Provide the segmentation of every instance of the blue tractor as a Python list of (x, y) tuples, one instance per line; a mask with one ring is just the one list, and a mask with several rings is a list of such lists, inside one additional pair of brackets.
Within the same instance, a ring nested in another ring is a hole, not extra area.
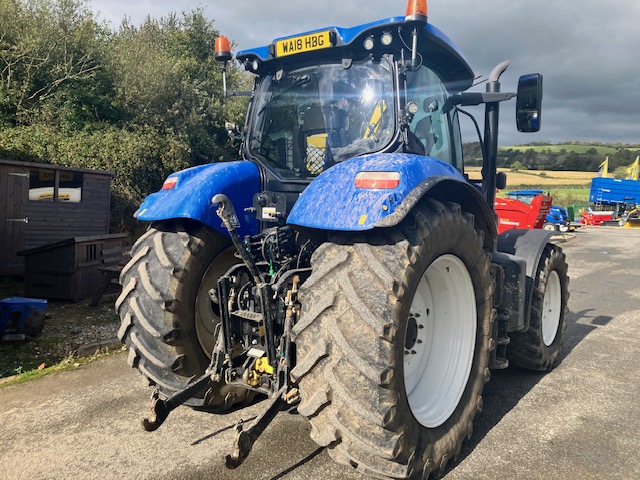
[[(564, 233), (570, 231), (570, 221), (568, 212), (565, 208), (553, 205), (552, 205), (548, 214), (547, 214), (543, 228), (547, 230), (556, 230)], [(523, 202), (529, 204), (535, 196), (544, 195), (544, 190), (523, 190), (511, 191), (507, 193), (507, 196)]]
[[(499, 104), (517, 94), (500, 92), (499, 78), (509, 64), (503, 61), (490, 73), (485, 92), (467, 92), (476, 76), (453, 42), (427, 20), (426, 1), (410, 1), (406, 14), (350, 28), (330, 27), (278, 39), (264, 47), (238, 52), (234, 58), (255, 76), (238, 161), (199, 166), (170, 175), (159, 192), (150, 195), (138, 209), (137, 219), (151, 223), (147, 232), (136, 242), (120, 279), (123, 289), (116, 305), (122, 324), (119, 335), (129, 350), (128, 361), (155, 387), (153, 412), (143, 423), (146, 430), (155, 430), (179, 404), (222, 413), (265, 397), (263, 412), (249, 425), (240, 425), (227, 467), (238, 467), (277, 412), (293, 404), (311, 422), (311, 437), (338, 462), (377, 478), (422, 478), (442, 471), (472, 433), (474, 416), (483, 408), (482, 393), (492, 369), (512, 365), (547, 372), (557, 363), (565, 332), (568, 295), (567, 261), (561, 249), (548, 241), (552, 233), (541, 230), (510, 230), (498, 237), (494, 209), (496, 187), (504, 188), (505, 179), (496, 169)], [(465, 175), (458, 118), (463, 106), (485, 104), (483, 178), (470, 179)], [(519, 78), (515, 118), (520, 131), (539, 130), (543, 79), (536, 73)], [(215, 54), (225, 67), (232, 59), (228, 40), (220, 36)]]

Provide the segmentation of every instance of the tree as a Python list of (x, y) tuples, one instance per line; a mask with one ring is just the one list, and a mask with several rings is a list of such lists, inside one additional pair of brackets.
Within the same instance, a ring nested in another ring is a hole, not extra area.
[(515, 172), (523, 170), (524, 168), (523, 164), (520, 161), (516, 160), (511, 166), (511, 170)]
[[(126, 20), (115, 33), (97, 20), (84, 0), (0, 0), (0, 157), (15, 159), (115, 171), (112, 212), (120, 216), (114, 223), (121, 224), (121, 219), (128, 219), (144, 197), (158, 188), (169, 173), (194, 165), (234, 157), (238, 147), (230, 144), (224, 126), (225, 120), (242, 123), (247, 99), (229, 99), (223, 102), (220, 68), (214, 58), (214, 42), (218, 33), (200, 10), (155, 20), (149, 17), (141, 26), (133, 26)], [(249, 77), (236, 64), (227, 67), (229, 88), (248, 90)]]
[(59, 122), (65, 115), (59, 112), (71, 106), (68, 93), (72, 91), (74, 97), (86, 95), (95, 90), (93, 81), (100, 66), (101, 56), (107, 33), (106, 28), (98, 24), (84, 1), (74, 0), (33, 0), (27, 3), (16, 0), (0, 0), (0, 21), (4, 27), (0, 31), (0, 116), (2, 124), (16, 125), (36, 122), (44, 112), (56, 112), (45, 116), (47, 121), (54, 119)]
[[(205, 18), (201, 10), (185, 13), (180, 19), (174, 14), (159, 20), (149, 18), (138, 28), (125, 21), (115, 36), (109, 59), (109, 67), (115, 78), (116, 101), (126, 114), (124, 119), (131, 125), (147, 125), (164, 134), (174, 135), (187, 142), (192, 151), (192, 161), (204, 162), (228, 155), (224, 147), (228, 138), (223, 124), (226, 120), (241, 123), (246, 101), (222, 103), (222, 90), (221, 69), (214, 57), (214, 40), (219, 34), (213, 27), (213, 23)], [(235, 85), (244, 80), (243, 75), (233, 63), (227, 67), (229, 85)]]

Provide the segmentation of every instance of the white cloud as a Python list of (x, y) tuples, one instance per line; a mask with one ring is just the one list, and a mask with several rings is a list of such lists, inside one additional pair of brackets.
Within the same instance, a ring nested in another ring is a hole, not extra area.
[[(519, 74), (539, 72), (544, 75), (543, 129), (539, 134), (525, 135), (516, 133), (513, 117), (513, 105), (505, 105), (501, 113), (501, 143), (521, 143), (537, 140), (586, 139), (640, 143), (640, 81), (636, 58), (640, 40), (638, 25), (640, 6), (638, 0), (508, 0), (430, 0), (429, 19), (455, 41), (477, 73), (487, 75), (497, 63), (508, 58), (513, 63), (502, 79), (503, 90), (514, 90)], [(148, 15), (155, 17), (202, 7), (207, 16), (215, 21), (215, 27), (236, 42), (239, 50), (267, 44), (277, 37), (331, 25), (351, 26), (387, 17), (404, 15), (406, 4), (401, 0), (379, 0), (364, 2), (337, 0), (266, 2), (262, 0), (245, 0), (238, 2), (171, 0), (133, 2), (119, 0), (89, 0), (91, 5), (116, 27), (125, 15), (138, 24)], [(482, 110), (475, 109), (478, 119), (482, 120)]]

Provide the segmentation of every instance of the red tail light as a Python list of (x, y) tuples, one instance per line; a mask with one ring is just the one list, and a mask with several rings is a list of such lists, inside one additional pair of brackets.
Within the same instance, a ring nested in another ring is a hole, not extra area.
[(173, 189), (176, 185), (178, 181), (178, 177), (176, 176), (172, 176), (174, 177), (168, 177), (164, 182), (162, 186), (162, 190), (169, 190)]
[(355, 178), (355, 184), (356, 188), (369, 189), (394, 189), (400, 184), (400, 172), (368, 171), (366, 172), (359, 172)]

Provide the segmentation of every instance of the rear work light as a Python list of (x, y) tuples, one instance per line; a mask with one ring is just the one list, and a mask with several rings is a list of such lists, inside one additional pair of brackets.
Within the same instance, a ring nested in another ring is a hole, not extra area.
[(168, 177), (164, 182), (162, 186), (162, 190), (169, 190), (173, 189), (176, 185), (178, 181), (178, 176), (173, 176), (175, 177)]
[(378, 171), (367, 171), (365, 172), (359, 172), (355, 178), (355, 184), (356, 188), (367, 189), (394, 189), (400, 184), (400, 172)]

